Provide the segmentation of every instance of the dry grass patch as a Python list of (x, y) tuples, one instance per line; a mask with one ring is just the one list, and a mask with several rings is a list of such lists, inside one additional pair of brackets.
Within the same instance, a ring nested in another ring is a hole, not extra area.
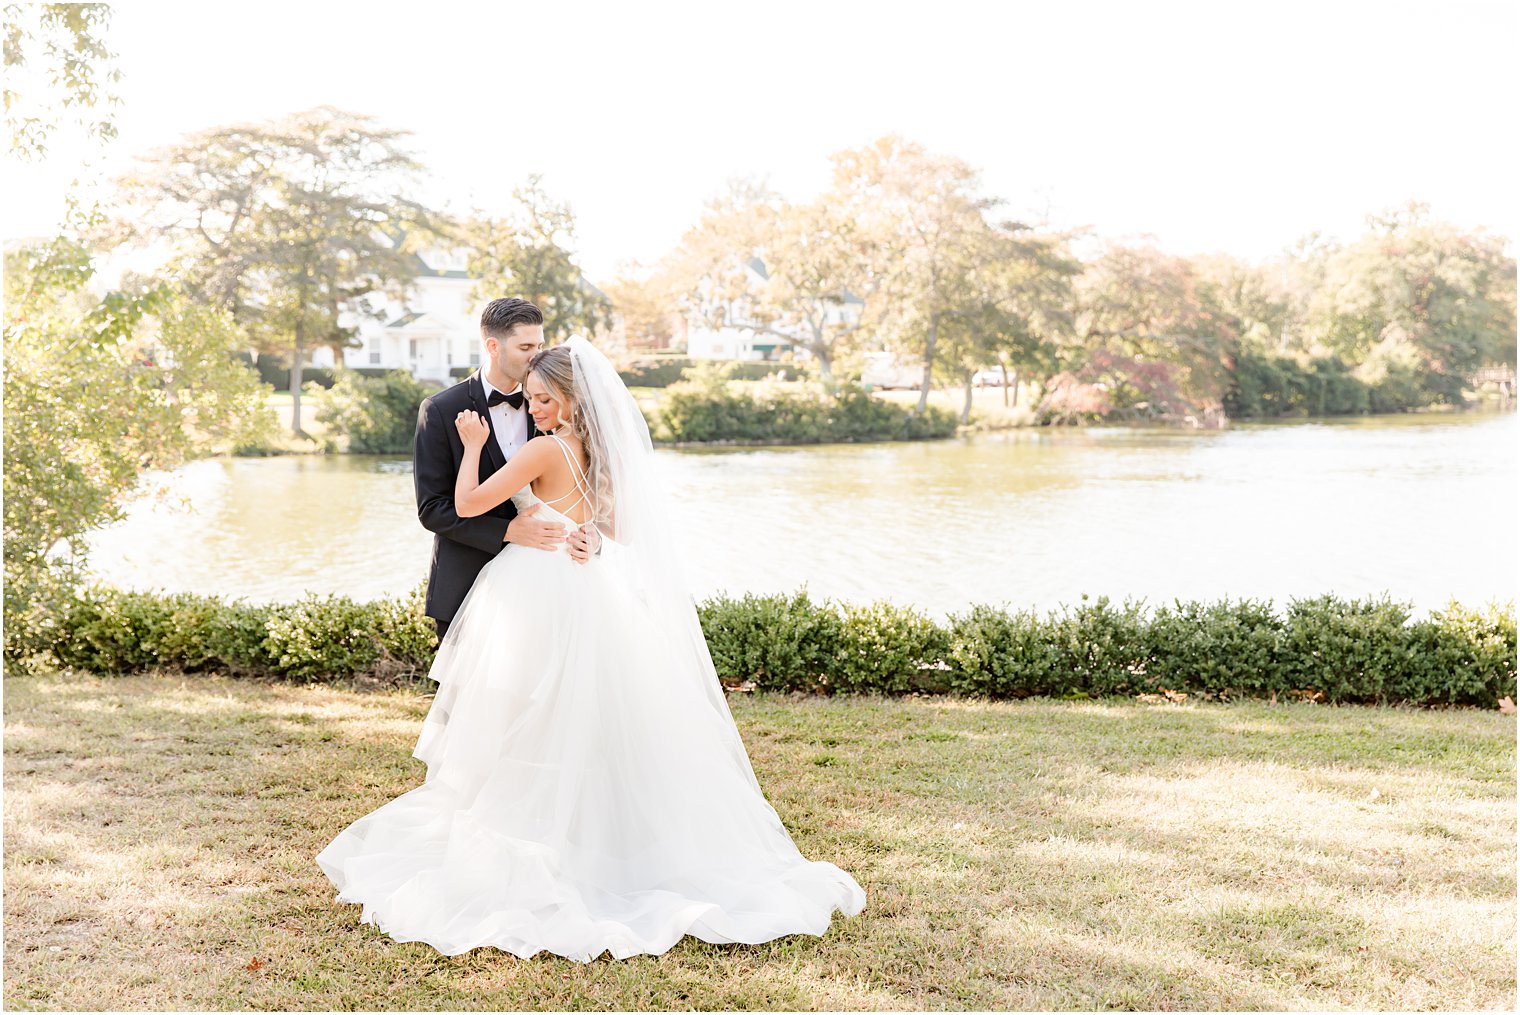
[(417, 784), (423, 767), (409, 756), (428, 701), (419, 695), (163, 675), (110, 679), (55, 675), (5, 681), (5, 1003), (12, 1009), (1025, 1009), (1512, 1008), (1515, 1000), (1515, 730), (1513, 717), (1487, 713), (1252, 704), (1203, 705), (737, 697), (731, 703), (762, 783), (806, 854), (850, 869), (870, 896), (866, 911), (819, 938), (795, 937), (756, 947), (715, 946), (687, 939), (662, 957), (578, 964), (546, 956), (525, 961), (488, 949), (449, 959), (420, 944), (396, 944), (358, 921), (358, 906), (339, 906), (312, 858), (346, 823)]

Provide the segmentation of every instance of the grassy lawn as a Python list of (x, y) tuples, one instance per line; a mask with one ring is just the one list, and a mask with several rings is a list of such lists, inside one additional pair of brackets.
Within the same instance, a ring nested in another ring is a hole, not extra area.
[(819, 938), (800, 936), (757, 947), (716, 946), (686, 939), (662, 957), (578, 964), (552, 957), (523, 961), (488, 948), (449, 960), (420, 944), (396, 944), (358, 921), (359, 907), (339, 904), (311, 857), (346, 823), (420, 782), (423, 766), (409, 757), (427, 701), (414, 692), (374, 692), (165, 675), (110, 679), (49, 675), (5, 679), (5, 1007), (93, 1009), (1044, 1009), (1512, 1008), (1515, 1001), (1515, 721), (1498, 713), (1254, 704), (1235, 705), (735, 697), (731, 702), (761, 782), (805, 853), (851, 870), (869, 895), (866, 911)]
[(295, 437), (291, 430), (293, 399), (288, 392), (271, 394), (266, 399), (266, 405), (274, 411), (279, 428), (278, 447), (283, 450), (293, 452), (309, 452), (319, 448), (325, 438), (336, 435), (330, 433), (329, 428), (316, 420), (317, 398), (310, 395), (302, 395), (301, 428), (313, 439), (305, 440)]

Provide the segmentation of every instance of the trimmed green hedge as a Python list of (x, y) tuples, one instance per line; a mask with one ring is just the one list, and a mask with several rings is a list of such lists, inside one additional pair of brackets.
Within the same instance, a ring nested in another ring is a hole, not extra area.
[(791, 443), (910, 440), (954, 436), (958, 421), (953, 413), (931, 405), (921, 416), (895, 403), (874, 397), (860, 387), (846, 387), (835, 393), (758, 385), (731, 390), (724, 384), (689, 380), (671, 387), (659, 411), (659, 423), (675, 442), (745, 441)]
[[(1103, 596), (1043, 615), (979, 605), (938, 623), (912, 608), (881, 602), (865, 605), (817, 603), (800, 591), (791, 595), (716, 596), (697, 606), (716, 671), (727, 682), (749, 682), (763, 690), (815, 693), (950, 694), (999, 698), (1039, 696), (1073, 698), (1177, 692), (1213, 699), (1279, 696), (1333, 702), (1473, 705), (1488, 708), (1516, 694), (1516, 622), (1512, 603), (1475, 609), (1455, 604), (1424, 619), (1410, 620), (1410, 606), (1381, 597), (1359, 600), (1325, 596), (1291, 601), (1282, 614), (1260, 601), (1180, 602), (1148, 612), (1132, 601), (1117, 606)], [(6, 654), (13, 662), (40, 653), (70, 667), (109, 675), (156, 667), (219, 670), (300, 681), (323, 681), (363, 675), (412, 676), (425, 673), (434, 654), (434, 623), (423, 615), (421, 589), (406, 599), (361, 603), (342, 597), (311, 597), (292, 604), (252, 605), (193, 595), (168, 595), (97, 588), (76, 595), (56, 614), (56, 623), (7, 632)]]
[(359, 603), (345, 597), (310, 597), (290, 604), (247, 604), (188, 594), (168, 595), (97, 587), (75, 595), (62, 610), (48, 637), (35, 629), (26, 643), (18, 644), (7, 631), (7, 656), (47, 653), (65, 666), (97, 673), (123, 673), (160, 666), (188, 670), (223, 669), (239, 675), (276, 677), (305, 683), (357, 676), (425, 673), (432, 660), (436, 640), (434, 623), (423, 615), (421, 588), (406, 599)]

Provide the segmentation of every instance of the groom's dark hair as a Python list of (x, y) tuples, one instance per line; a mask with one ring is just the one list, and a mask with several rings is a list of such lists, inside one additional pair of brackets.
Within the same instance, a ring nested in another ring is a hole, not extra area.
[(519, 298), (499, 298), (490, 302), (483, 311), (480, 324), (482, 329), (486, 334), (499, 339), (508, 338), (513, 327), (520, 324), (533, 325), (541, 325), (545, 322), (542, 312), (534, 304)]

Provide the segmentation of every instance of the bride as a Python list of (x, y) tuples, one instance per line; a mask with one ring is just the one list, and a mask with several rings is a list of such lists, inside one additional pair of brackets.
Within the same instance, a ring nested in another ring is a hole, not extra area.
[(440, 645), (430, 675), (439, 684), (413, 755), (427, 764), (425, 783), (352, 823), (315, 858), (344, 901), (363, 905), (361, 917), (399, 941), (423, 941), (448, 956), (489, 945), (525, 958), (544, 950), (579, 961), (665, 952), (685, 934), (716, 943), (759, 943), (792, 933), (824, 934), (835, 910), (855, 916), (866, 903), (863, 889), (839, 866), (802, 857), (756, 780), (711, 663), (690, 594), (682, 580), (646, 424), (608, 359), (580, 337), (535, 355), (524, 385), (535, 422), (543, 431), (482, 484), (478, 482), (479, 454), (490, 430), (469, 410), (455, 421), (466, 450), (454, 496), (459, 516), (479, 514), (507, 499), (571, 528), (594, 525), (602, 549), (583, 565), (565, 553), (510, 544), (481, 571)]

